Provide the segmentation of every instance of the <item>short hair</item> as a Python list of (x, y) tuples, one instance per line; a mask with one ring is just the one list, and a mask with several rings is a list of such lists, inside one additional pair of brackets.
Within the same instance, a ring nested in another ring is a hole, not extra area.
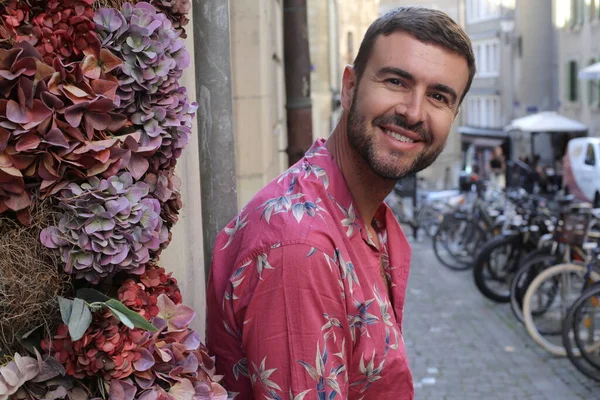
[(464, 30), (444, 12), (419, 6), (403, 6), (392, 10), (381, 16), (371, 24), (366, 33), (354, 62), (354, 68), (357, 75), (357, 81), (360, 81), (372, 52), (376, 39), (382, 35), (386, 36), (396, 32), (405, 32), (411, 35), (421, 42), (439, 45), (465, 58), (469, 69), (469, 78), (464, 92), (460, 100), (461, 103), (469, 89), (476, 71), (475, 59), (470, 39)]

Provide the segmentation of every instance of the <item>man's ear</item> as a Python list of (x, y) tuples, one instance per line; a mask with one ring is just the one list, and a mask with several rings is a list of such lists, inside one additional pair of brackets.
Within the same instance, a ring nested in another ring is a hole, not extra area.
[(456, 119), (461, 111), (461, 107), (463, 106), (459, 105), (456, 111), (454, 116), (454, 120)]
[(342, 83), (341, 104), (342, 108), (347, 111), (350, 109), (354, 98), (357, 87), (357, 77), (356, 72), (353, 66), (347, 65), (344, 70)]

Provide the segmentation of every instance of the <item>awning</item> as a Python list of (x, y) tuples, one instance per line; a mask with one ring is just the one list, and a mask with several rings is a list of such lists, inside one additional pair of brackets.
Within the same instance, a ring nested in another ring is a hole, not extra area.
[(578, 79), (583, 80), (600, 80), (600, 62), (593, 64), (580, 70), (578, 74)]
[(460, 134), (472, 136), (479, 136), (497, 138), (508, 138), (508, 133), (501, 129), (485, 128), (480, 128), (468, 126), (460, 126), (457, 130)]
[(484, 148), (495, 148), (502, 145), (508, 138), (492, 138), (476, 136), (466, 135), (461, 137), (461, 142), (464, 144), (468, 144), (473, 145), (477, 147)]
[(546, 111), (513, 120), (504, 130), (506, 131), (517, 130), (534, 133), (539, 132), (555, 133), (560, 132), (583, 132), (588, 130), (588, 127), (583, 123), (570, 119), (552, 111)]

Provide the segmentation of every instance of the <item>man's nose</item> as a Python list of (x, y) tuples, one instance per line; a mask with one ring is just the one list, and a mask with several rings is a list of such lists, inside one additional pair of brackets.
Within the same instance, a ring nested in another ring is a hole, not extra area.
[(396, 113), (404, 117), (408, 125), (412, 126), (423, 122), (424, 116), (424, 107), (425, 95), (416, 90), (413, 90), (403, 96), (402, 97), (396, 107)]

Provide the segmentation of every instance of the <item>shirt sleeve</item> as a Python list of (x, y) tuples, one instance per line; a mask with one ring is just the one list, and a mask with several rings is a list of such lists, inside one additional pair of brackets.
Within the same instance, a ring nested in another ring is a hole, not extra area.
[[(248, 390), (252, 392), (255, 399), (288, 399), (292, 400), (325, 399), (345, 399), (348, 394), (348, 380), (347, 367), (351, 341), (345, 302), (339, 270), (330, 255), (309, 246), (296, 244), (272, 249), (249, 260), (244, 281), (237, 286), (232, 295), (231, 322), (240, 328), (246, 368), (250, 383)], [(252, 398), (240, 393), (236, 399)]]

